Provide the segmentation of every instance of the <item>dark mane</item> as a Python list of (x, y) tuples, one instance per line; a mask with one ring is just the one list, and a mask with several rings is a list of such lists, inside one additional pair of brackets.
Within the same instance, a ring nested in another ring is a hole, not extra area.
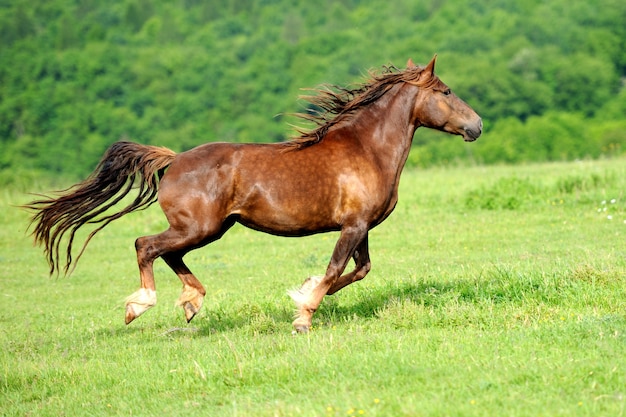
[(352, 89), (331, 85), (325, 85), (316, 89), (311, 90), (317, 94), (300, 97), (310, 103), (310, 110), (306, 113), (299, 113), (295, 115), (318, 126), (309, 131), (298, 130), (299, 136), (293, 138), (284, 144), (301, 149), (320, 142), (327, 133), (329, 129), (340, 121), (352, 116), (356, 111), (378, 100), (395, 85), (401, 82), (409, 82), (424, 87), (432, 86), (438, 78), (433, 76), (426, 80), (421, 80), (423, 67), (413, 67), (401, 70), (394, 66), (385, 66), (380, 73), (370, 71), (368, 80)]

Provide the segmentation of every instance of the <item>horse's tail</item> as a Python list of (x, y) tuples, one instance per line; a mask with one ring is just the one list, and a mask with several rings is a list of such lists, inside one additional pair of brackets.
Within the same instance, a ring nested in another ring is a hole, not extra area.
[[(59, 260), (60, 244), (64, 235), (68, 233), (64, 274), (70, 274), (92, 237), (111, 222), (133, 211), (146, 208), (157, 200), (158, 181), (177, 154), (166, 148), (136, 144), (131, 142), (121, 141), (113, 144), (106, 152), (92, 174), (85, 180), (65, 190), (60, 191), (57, 198), (46, 198), (32, 202), (22, 207), (36, 211), (31, 220), (31, 225), (35, 225), (32, 234), (37, 244), (45, 246), (45, 252), (50, 268), (50, 275), (59, 270)], [(74, 261), (72, 257), (72, 246), (77, 230), (86, 223), (97, 223), (102, 224), (89, 234), (80, 252)], [(124, 208), (111, 214), (104, 214), (128, 194), (136, 182), (138, 186), (138, 196)]]

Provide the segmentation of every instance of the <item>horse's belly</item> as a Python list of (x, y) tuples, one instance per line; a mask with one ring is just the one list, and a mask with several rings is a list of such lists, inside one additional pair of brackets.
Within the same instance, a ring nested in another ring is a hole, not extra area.
[(341, 225), (336, 213), (335, 205), (324, 199), (302, 199), (294, 198), (287, 201), (280, 201), (265, 199), (250, 205), (237, 213), (239, 222), (247, 227), (273, 234), (285, 236), (300, 236), (341, 229)]

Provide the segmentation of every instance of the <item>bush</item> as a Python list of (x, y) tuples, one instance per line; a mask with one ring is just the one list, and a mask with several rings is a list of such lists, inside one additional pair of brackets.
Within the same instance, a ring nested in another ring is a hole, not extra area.
[(496, 210), (500, 209), (513, 210), (517, 209), (526, 201), (532, 200), (536, 198), (540, 188), (532, 183), (527, 179), (512, 177), (509, 177), (500, 179), (492, 185), (487, 186), (483, 186), (475, 190), (468, 192), (465, 198), (465, 206), (472, 209), (477, 208), (491, 210)]

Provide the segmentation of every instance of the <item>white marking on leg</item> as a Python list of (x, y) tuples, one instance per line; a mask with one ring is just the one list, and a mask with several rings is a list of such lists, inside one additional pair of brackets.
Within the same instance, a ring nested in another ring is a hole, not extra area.
[(201, 293), (195, 288), (187, 285), (185, 285), (181, 294), (179, 298), (176, 303), (177, 306), (182, 306), (188, 302), (194, 302), (199, 299), (201, 305), (203, 297)]
[(149, 289), (142, 288), (137, 291), (129, 296), (126, 300), (126, 308), (131, 310), (135, 317), (138, 317), (150, 308), (154, 306), (157, 302), (156, 291)]
[(191, 286), (185, 285), (182, 293), (177, 302), (177, 306), (182, 306), (185, 312), (185, 315), (188, 322), (196, 315), (202, 306), (204, 297), (201, 292), (197, 289)]
[(313, 276), (308, 278), (307, 278), (299, 289), (293, 289), (288, 291), (288, 295), (292, 298), (296, 305), (296, 307), (299, 311), (303, 305), (307, 303), (313, 290), (317, 287), (323, 278), (323, 276)]

